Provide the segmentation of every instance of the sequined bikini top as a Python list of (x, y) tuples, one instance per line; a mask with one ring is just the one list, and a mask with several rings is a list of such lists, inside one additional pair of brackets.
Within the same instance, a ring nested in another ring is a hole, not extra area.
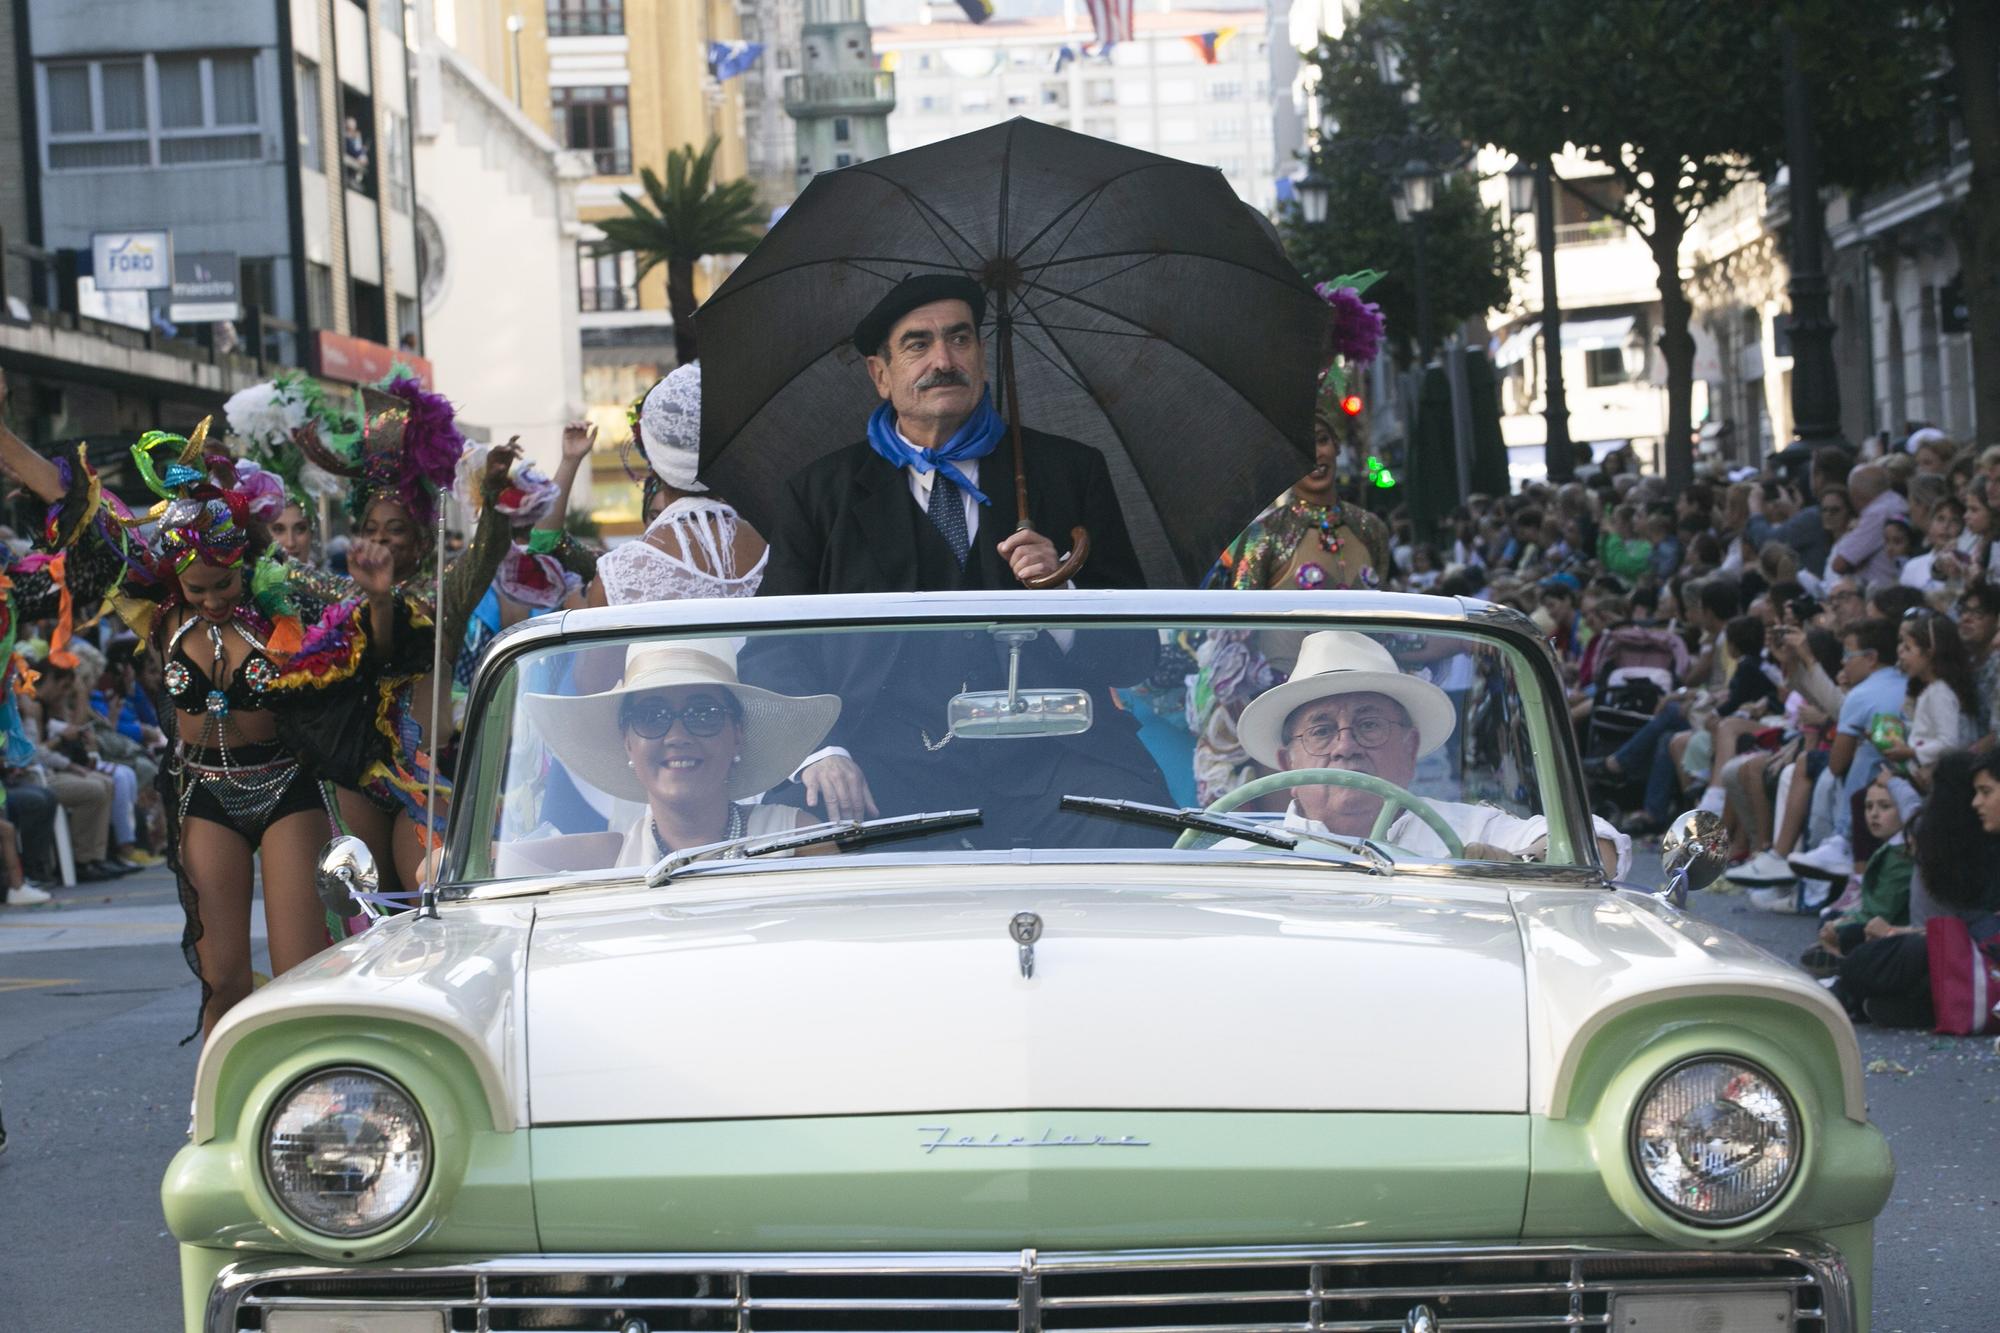
[(176, 708), (192, 714), (227, 713), (233, 710), (255, 710), (261, 708), (263, 695), (281, 672), (270, 659), (261, 635), (240, 620), (232, 621), (237, 631), (253, 648), (226, 684), (220, 688), (186, 652), (182, 644), (191, 631), (206, 624), (209, 633), (213, 665), (228, 662), (220, 625), (193, 615), (175, 630), (169, 642), (163, 681)]

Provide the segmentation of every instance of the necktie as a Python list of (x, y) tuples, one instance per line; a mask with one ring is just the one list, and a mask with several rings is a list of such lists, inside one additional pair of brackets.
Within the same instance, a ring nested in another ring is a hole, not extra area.
[(952, 550), (960, 569), (964, 568), (969, 553), (970, 539), (965, 516), (961, 489), (943, 473), (933, 473), (927, 516)]

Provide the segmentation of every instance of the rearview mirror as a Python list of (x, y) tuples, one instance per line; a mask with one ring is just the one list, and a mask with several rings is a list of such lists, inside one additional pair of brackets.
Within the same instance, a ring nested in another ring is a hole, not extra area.
[(1676, 907), (1684, 906), (1687, 891), (1707, 887), (1726, 867), (1728, 855), (1728, 836), (1722, 815), (1698, 809), (1683, 814), (1674, 821), (1661, 841), (1662, 868), (1668, 878), (1663, 893)]
[(1054, 689), (1019, 689), (1012, 691), (983, 691), (959, 693), (949, 702), (948, 717), (950, 736), (969, 739), (995, 739), (1073, 735), (1089, 730), (1093, 720), (1090, 694), (1080, 690)]
[(374, 921), (381, 915), (370, 899), (379, 892), (379, 872), (371, 850), (362, 839), (347, 834), (333, 838), (323, 849), (315, 874), (315, 888), (324, 908), (343, 919), (360, 914)]

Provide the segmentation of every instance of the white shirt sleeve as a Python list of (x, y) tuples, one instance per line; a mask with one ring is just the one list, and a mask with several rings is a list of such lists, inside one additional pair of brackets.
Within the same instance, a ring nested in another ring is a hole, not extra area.
[[(1445, 818), (1463, 843), (1484, 843), (1512, 853), (1527, 853), (1548, 837), (1546, 817), (1520, 818), (1489, 806), (1436, 801), (1430, 804)], [(1407, 810), (1391, 826), (1387, 841), (1412, 851), (1440, 857), (1448, 854), (1442, 841), (1426, 822)], [(1597, 839), (1613, 843), (1618, 861), (1612, 872), (1614, 878), (1623, 878), (1630, 869), (1631, 838), (1600, 818), (1593, 816), (1593, 832)]]

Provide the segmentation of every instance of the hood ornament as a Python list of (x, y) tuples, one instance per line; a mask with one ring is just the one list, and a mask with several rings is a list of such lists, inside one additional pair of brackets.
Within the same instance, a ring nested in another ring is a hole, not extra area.
[(1021, 976), (1025, 979), (1033, 978), (1035, 965), (1034, 948), (1042, 933), (1043, 925), (1041, 918), (1035, 912), (1022, 912), (1015, 915), (1010, 922), (1009, 933), (1019, 947), (1019, 964)]
[(1438, 1333), (1439, 1327), (1436, 1317), (1427, 1305), (1419, 1305), (1409, 1312), (1403, 1324), (1403, 1333)]

